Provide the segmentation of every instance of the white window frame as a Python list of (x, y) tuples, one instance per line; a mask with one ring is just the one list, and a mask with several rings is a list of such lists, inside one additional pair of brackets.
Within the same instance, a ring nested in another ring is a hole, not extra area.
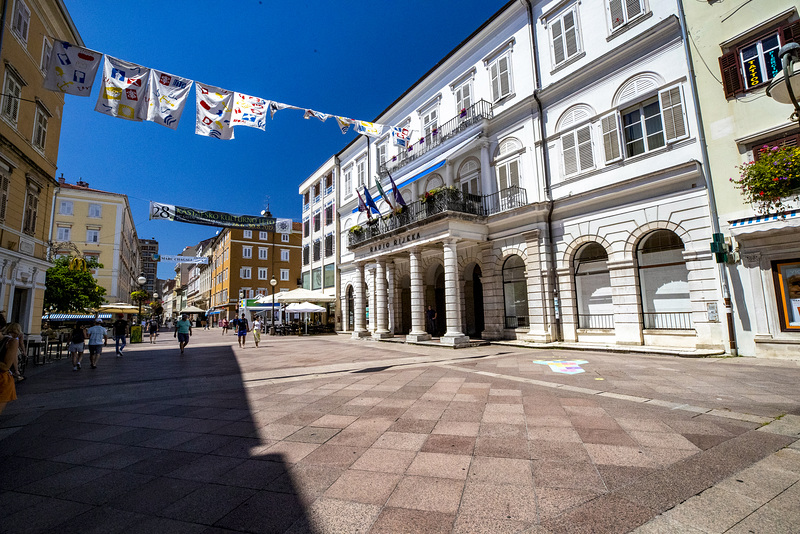
[(87, 228), (86, 235), (86, 244), (99, 244), (100, 229), (96, 228)]
[[(578, 55), (582, 52), (581, 37), (577, 5), (573, 5), (548, 22), (550, 33), (550, 38), (553, 66), (555, 68), (567, 62)], [(571, 17), (572, 25), (570, 29), (566, 27)], [(574, 45), (574, 50), (570, 52), (570, 44)], [(569, 41), (571, 34), (573, 41)]]
[(261, 280), (267, 280), (268, 278), (268, 268), (264, 267), (258, 267), (258, 279)]
[(43, 37), (42, 53), (40, 61), (40, 69), (42, 73), (46, 73), (46, 71), (52, 51), (53, 47), (51, 42), (47, 37)]
[(41, 105), (36, 105), (35, 118), (33, 128), (33, 134), (31, 140), (32, 145), (42, 151), (46, 150), (45, 149), (47, 137), (47, 130), (49, 114)]
[(357, 186), (360, 187), (366, 185), (367, 178), (366, 173), (366, 158), (362, 157), (356, 164), (357, 174)]
[(16, 0), (14, 7), (11, 24), (11, 28), (15, 35), (26, 44), (27, 44), (29, 34), (31, 11), (23, 0)]
[(563, 176), (572, 176), (595, 168), (592, 135), (592, 124), (587, 124), (564, 133), (561, 137), (562, 159)]
[(102, 205), (95, 203), (90, 203), (88, 206), (88, 217), (93, 218), (102, 218)]
[(16, 126), (19, 116), (19, 107), (23, 83), (7, 66), (6, 70), (4, 83), (2, 111), (2, 115), (10, 121)]
[(290, 240), (290, 234), (289, 234), (283, 233), (285, 234), (281, 234), (281, 241), (284, 242), (289, 242)]
[(69, 200), (61, 200), (59, 206), (59, 215), (74, 215), (74, 205), (73, 201)]
[[(511, 62), (511, 50), (499, 55), (488, 64), (492, 102), (496, 103), (509, 96), (513, 93), (513, 82)], [(503, 81), (508, 87), (503, 92)], [(505, 62), (505, 71), (502, 70), (501, 65)]]
[(67, 242), (71, 240), (71, 226), (57, 226), (57, 233), (56, 240), (62, 242)]
[(280, 281), (288, 281), (289, 279), (289, 269), (281, 269), (280, 272)]
[(242, 258), (245, 259), (251, 259), (252, 257), (252, 246), (243, 245), (242, 248)]
[(351, 164), (344, 172), (344, 191), (345, 199), (353, 194), (353, 186), (352, 177), (353, 167)]
[(252, 239), (252, 230), (243, 230), (243, 238), (248, 239)]
[(268, 252), (269, 248), (267, 247), (259, 247), (258, 252), (258, 259), (261, 260), (267, 260), (268, 258)]
[(260, 231), (259, 234), (259, 239), (262, 240), (269, 240), (269, 232), (267, 231)]
[[(608, 0), (606, 10), (611, 31), (613, 33), (623, 28), (632, 21), (646, 14), (647, 10), (646, 0)], [(638, 13), (629, 14), (635, 5), (639, 9)]]
[(388, 145), (389, 147), (388, 139), (384, 139), (376, 145), (376, 169), (380, 169), (381, 165), (385, 164), (387, 160), (388, 152)]
[(430, 143), (433, 139), (433, 131), (438, 130), (439, 112), (438, 100), (437, 104), (430, 107), (420, 114), (420, 118), (426, 143)]
[(453, 89), (453, 93), (456, 106), (456, 116), (460, 116), (462, 110), (469, 110), (473, 103), (473, 87), (472, 78), (471, 77)]
[(240, 278), (243, 279), (251, 279), (252, 275), (252, 268), (250, 267), (244, 266), (240, 268)]
[(290, 253), (289, 249), (281, 249), (281, 260), (282, 262), (286, 262), (290, 261)]

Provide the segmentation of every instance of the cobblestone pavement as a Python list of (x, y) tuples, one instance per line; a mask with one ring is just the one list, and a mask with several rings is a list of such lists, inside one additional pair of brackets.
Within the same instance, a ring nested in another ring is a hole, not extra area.
[[(196, 329), (184, 357), (171, 334), (162, 333), (157, 344), (133, 345), (118, 359), (109, 345), (97, 368), (74, 372), (66, 359), (33, 368), (0, 419), (0, 532), (211, 532), (502, 532), (551, 533), (574, 532), (797, 532), (800, 524), (800, 361), (736, 359), (685, 359), (663, 356), (540, 350), (494, 345), (459, 350), (355, 340), (342, 336), (262, 338), (261, 347), (237, 348), (235, 336)], [(583, 360), (584, 374), (557, 374), (538, 360)]]

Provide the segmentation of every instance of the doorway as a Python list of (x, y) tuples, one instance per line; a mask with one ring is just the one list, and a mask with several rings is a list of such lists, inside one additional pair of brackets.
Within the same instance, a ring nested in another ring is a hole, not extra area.
[(464, 286), (466, 334), (470, 337), (480, 339), (485, 326), (484, 321), (484, 314), (483, 293), (481, 277), (481, 271), (480, 266), (476, 265), (466, 273), (466, 280)]

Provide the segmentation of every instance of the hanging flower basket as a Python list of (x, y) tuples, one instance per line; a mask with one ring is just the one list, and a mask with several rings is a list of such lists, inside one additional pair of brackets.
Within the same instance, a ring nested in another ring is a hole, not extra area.
[(744, 198), (752, 205), (758, 214), (774, 214), (781, 213), (790, 208), (784, 202), (799, 200), (800, 192), (800, 148), (794, 147), (782, 147), (765, 145), (759, 149), (759, 156), (758, 160), (745, 163), (737, 167), (740, 171), (740, 177), (736, 179), (730, 179), (740, 190)]

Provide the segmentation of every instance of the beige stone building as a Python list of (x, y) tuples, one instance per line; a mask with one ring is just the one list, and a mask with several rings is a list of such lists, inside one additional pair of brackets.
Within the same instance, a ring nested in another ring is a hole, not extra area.
[(50, 265), (47, 259), (47, 243), (51, 227), (51, 209), (54, 192), (57, 188), (56, 173), (64, 95), (43, 89), (44, 72), (52, 47), (52, 36), (80, 45), (84, 44), (62, 0), (15, 0), (6, 2), (6, 23), (2, 30), (1, 68), (3, 77), (3, 95), (0, 104), (0, 306), (10, 321), (19, 322), (25, 332), (40, 332), (46, 272)]

